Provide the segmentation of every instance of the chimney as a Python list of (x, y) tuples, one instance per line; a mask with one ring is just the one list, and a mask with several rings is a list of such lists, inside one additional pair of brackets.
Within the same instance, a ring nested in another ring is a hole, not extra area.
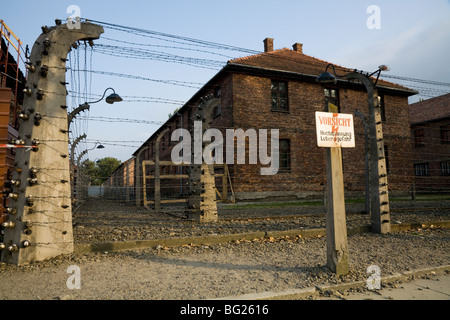
[(299, 43), (295, 43), (293, 46), (293, 50), (301, 54), (303, 54), (303, 48), (302, 50), (303, 44)]
[(273, 43), (274, 39), (272, 38), (268, 38), (264, 39), (264, 52), (270, 52), (274, 50)]

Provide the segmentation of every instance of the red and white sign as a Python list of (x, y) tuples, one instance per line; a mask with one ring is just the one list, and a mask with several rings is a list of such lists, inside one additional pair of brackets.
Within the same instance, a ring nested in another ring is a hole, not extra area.
[(351, 148), (355, 147), (354, 127), (353, 116), (352, 114), (333, 113), (325, 112), (315, 112), (316, 123), (317, 141), (319, 147), (334, 147)]

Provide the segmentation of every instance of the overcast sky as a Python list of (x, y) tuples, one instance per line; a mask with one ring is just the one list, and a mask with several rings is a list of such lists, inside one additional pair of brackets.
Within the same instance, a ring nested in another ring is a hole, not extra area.
[[(209, 0), (121, 1), (14, 0), (2, 4), (0, 16), (29, 49), (41, 32), (41, 25), (53, 26), (56, 18), (65, 20), (72, 12), (66, 12), (69, 5), (76, 5), (80, 9), (81, 17), (123, 26), (133, 27), (254, 50), (263, 51), (263, 38), (273, 37), (275, 49), (292, 46), (296, 42), (303, 43), (304, 53), (346, 67), (374, 71), (383, 63), (391, 66), (391, 75), (450, 83), (450, 69), (448, 59), (450, 52), (450, 0), (412, 1), (366, 1), (362, 0), (332, 1), (268, 0), (213, 1)], [(218, 66), (188, 65), (179, 61), (160, 61), (127, 57), (101, 53), (95, 46), (93, 51), (82, 46), (79, 50), (73, 50), (69, 56), (74, 68), (111, 72), (147, 78), (139, 80), (96, 73), (67, 73), (75, 83), (68, 85), (68, 89), (80, 90), (80, 97), (68, 97), (68, 105), (73, 108), (87, 100), (95, 100), (109, 87), (113, 87), (121, 96), (130, 97), (125, 101), (111, 106), (103, 102), (91, 106), (90, 117), (109, 117), (164, 122), (172, 111), (186, 101), (197, 91), (196, 87), (212, 78), (228, 60), (250, 54), (237, 51), (208, 49), (212, 54), (197, 51), (181, 42), (138, 36), (105, 27), (105, 32), (97, 44), (120, 46), (132, 46), (118, 40), (144, 44), (143, 48), (168, 52), (182, 56), (220, 61)], [(88, 143), (81, 145), (77, 152), (92, 148), (96, 141), (105, 143), (106, 149), (89, 151), (90, 160), (111, 156), (124, 161), (159, 127), (155, 124), (122, 123), (98, 121), (79, 121), (74, 127), (73, 138), (87, 132)], [(433, 91), (426, 90), (427, 96), (416, 96), (411, 101), (450, 91), (448, 86), (433, 86)], [(385, 79), (417, 89), (431, 88), (430, 84), (417, 82), (403, 82), (391, 79)], [(182, 81), (182, 85), (166, 84), (167, 80)], [(380, 11), (368, 10), (375, 5)], [(164, 82), (149, 81), (148, 79), (159, 80)]]

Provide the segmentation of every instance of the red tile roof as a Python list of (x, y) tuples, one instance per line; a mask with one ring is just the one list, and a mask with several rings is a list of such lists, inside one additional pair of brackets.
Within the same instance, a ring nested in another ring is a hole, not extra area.
[(443, 95), (415, 103), (410, 105), (410, 112), (411, 124), (415, 124), (447, 118), (450, 118), (450, 92), (449, 94)]
[[(324, 61), (287, 48), (281, 49), (236, 59), (228, 61), (228, 65), (254, 67), (268, 70), (290, 72), (316, 77), (324, 71), (330, 62)], [(411, 95), (416, 93), (415, 91), (406, 87), (383, 80), (378, 80), (377, 87), (386, 87), (393, 89), (410, 92)], [(344, 76), (348, 73), (355, 70), (333, 64), (337, 75)], [(328, 72), (332, 73), (332, 69), (328, 68)]]

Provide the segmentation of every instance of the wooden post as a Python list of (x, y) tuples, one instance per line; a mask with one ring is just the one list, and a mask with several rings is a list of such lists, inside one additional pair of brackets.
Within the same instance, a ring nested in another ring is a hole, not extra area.
[[(141, 156), (143, 152), (144, 151), (150, 148), (148, 146), (141, 149), (136, 156), (135, 165), (135, 184), (136, 206), (141, 206), (142, 202), (141, 197), (143, 190), (144, 190), (142, 184), (142, 177), (146, 174), (144, 173), (143, 172), (143, 168), (141, 168), (142, 163), (141, 160)], [(145, 182), (145, 177), (144, 180)]]
[[(327, 267), (339, 276), (348, 274), (348, 250), (347, 233), (345, 211), (345, 203), (343, 177), (342, 164), (342, 156), (340, 147), (333, 147), (326, 150), (326, 168), (327, 178), (328, 208), (326, 216), (327, 257)], [(330, 103), (327, 111), (337, 113), (337, 108)]]
[(155, 188), (154, 193), (155, 197), (154, 202), (154, 208), (155, 212), (160, 212), (161, 210), (161, 201), (160, 180), (160, 170), (159, 151), (159, 147), (161, 138), (169, 131), (169, 128), (166, 128), (159, 134), (156, 140), (155, 145), (155, 163), (154, 182), (154, 186)]
[(229, 171), (228, 165), (226, 164), (225, 166), (226, 174), (230, 188), (230, 193), (231, 191), (230, 198), (230, 202), (235, 203), (235, 197), (232, 184), (231, 177)]

